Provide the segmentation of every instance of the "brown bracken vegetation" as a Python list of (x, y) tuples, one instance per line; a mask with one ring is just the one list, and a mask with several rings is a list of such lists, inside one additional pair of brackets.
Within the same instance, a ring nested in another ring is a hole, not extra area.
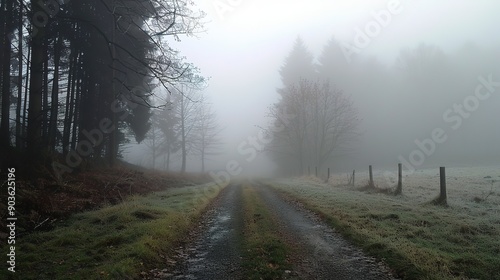
[[(131, 195), (142, 195), (156, 191), (202, 183), (210, 181), (208, 176), (201, 175), (170, 173), (149, 170), (121, 162), (117, 167), (111, 168), (89, 169), (84, 171), (67, 174), (63, 180), (58, 181), (46, 176), (35, 179), (25, 178), (16, 178), (16, 216), (18, 220), (18, 237), (31, 232), (52, 229), (57, 223), (66, 219), (72, 214), (84, 211), (97, 209), (103, 206), (121, 203), (127, 197)], [(2, 218), (6, 216), (6, 192), (1, 192), (0, 197), (0, 214)], [(5, 223), (3, 218), (0, 227), (0, 237), (4, 239), (7, 235)]]

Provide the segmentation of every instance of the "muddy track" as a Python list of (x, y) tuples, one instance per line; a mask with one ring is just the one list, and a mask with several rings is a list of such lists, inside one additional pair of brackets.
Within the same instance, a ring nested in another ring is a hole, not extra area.
[(367, 279), (379, 280), (386, 279), (396, 279), (390, 274), (389, 269), (375, 259), (367, 256), (359, 249), (349, 243), (338, 233), (323, 222), (313, 213), (296, 204), (291, 204), (282, 199), (275, 191), (265, 185), (253, 184), (263, 200), (278, 220), (280, 230), (286, 241), (296, 248), (292, 260), (295, 266), (292, 274), (297, 275), (299, 279)]
[(243, 218), (241, 206), (241, 186), (233, 184), (227, 187), (222, 193), (212, 209), (207, 212), (204, 225), (202, 227), (204, 230), (192, 244), (188, 247), (189, 257), (185, 263), (183, 279), (240, 279), (240, 264), (241, 256), (240, 251), (241, 237), (243, 225)]
[(243, 225), (243, 211), (241, 207), (242, 201), (241, 187), (236, 184), (231, 184), (221, 191), (217, 198), (211, 202), (198, 225), (185, 237), (184, 244), (175, 250), (175, 255), (169, 257), (164, 268), (151, 270), (145, 279), (163, 280), (170, 279), (242, 279), (240, 265), (241, 259), (240, 248)]
[[(384, 279), (394, 279), (387, 268), (373, 258), (366, 256), (362, 251), (343, 239), (340, 235), (320, 220), (315, 214), (308, 211), (299, 205), (287, 202), (271, 188), (257, 183), (251, 183), (253, 187), (264, 202), (277, 222), (277, 229), (284, 242), (290, 244), (293, 249), (289, 256), (293, 269), (284, 274), (282, 279), (371, 279), (375, 280)], [(244, 225), (242, 203), (242, 187), (238, 184), (233, 184), (224, 189), (204, 216), (203, 221), (191, 238), (190, 242), (180, 250), (180, 256), (177, 260), (176, 271), (172, 273), (159, 273), (154, 279), (242, 279), (242, 272), (240, 267), (242, 256), (241, 248)]]

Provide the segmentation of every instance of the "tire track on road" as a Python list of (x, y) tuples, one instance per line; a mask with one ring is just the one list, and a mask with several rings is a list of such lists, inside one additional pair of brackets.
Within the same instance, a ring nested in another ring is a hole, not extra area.
[(221, 194), (213, 208), (209, 210), (206, 216), (203, 227), (204, 231), (200, 235), (187, 249), (189, 255), (184, 265), (184, 275), (173, 279), (240, 279), (241, 248), (240, 247), (243, 222), (241, 205), (242, 204), (241, 185), (231, 184)]
[(337, 232), (332, 229), (311, 212), (297, 206), (293, 206), (284, 200), (273, 190), (269, 187), (261, 184), (254, 184), (262, 199), (277, 218), (280, 230), (283, 234), (284, 238), (296, 248), (293, 259), (295, 267), (292, 275), (296, 275), (301, 279), (321, 279), (356, 280), (360, 279), (369, 280), (389, 280), (396, 279), (391, 274), (388, 268), (374, 258), (368, 256), (358, 248), (349, 243)]
[[(292, 204), (286, 201), (272, 188), (255, 182), (245, 183), (245, 186), (252, 189), (265, 208), (270, 211), (270, 216), (258, 216), (269, 220), (276, 224), (276, 228), (272, 230), (280, 241), (288, 244), (285, 254), (288, 262), (291, 266), (291, 270), (285, 270), (279, 279), (299, 279), (374, 280), (391, 280), (395, 279), (388, 268), (374, 258), (368, 256), (359, 249), (348, 242), (337, 232), (319, 219), (317, 215), (300, 206)], [(249, 242), (243, 238), (248, 237), (243, 231), (247, 223), (252, 223), (251, 219), (245, 221), (245, 214), (243, 186), (239, 184), (231, 184), (222, 191), (211, 207), (204, 215), (202, 223), (193, 235), (192, 241), (182, 249), (182, 258), (177, 261), (179, 271), (152, 279), (225, 279), (236, 280), (258, 274), (257, 270), (247, 267), (242, 271), (242, 258), (248, 258), (248, 252), (242, 252), (242, 248)], [(252, 244), (257, 248), (266, 248), (265, 244), (267, 240), (262, 239), (262, 244)], [(256, 234), (265, 234), (257, 229)], [(265, 254), (273, 253), (266, 250)]]

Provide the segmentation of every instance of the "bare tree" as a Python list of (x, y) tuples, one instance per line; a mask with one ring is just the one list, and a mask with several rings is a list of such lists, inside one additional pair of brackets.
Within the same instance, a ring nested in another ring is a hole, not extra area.
[[(283, 127), (279, 131), (270, 131), (273, 141), (269, 144), (268, 148), (280, 165), (303, 172), (307, 166), (314, 166), (320, 168), (333, 157), (335, 151), (353, 135), (358, 123), (357, 114), (352, 101), (339, 90), (332, 88), (328, 82), (323, 83), (306, 80), (301, 80), (298, 84), (283, 92), (281, 101), (274, 105), (270, 111), (270, 115), (277, 127)], [(280, 118), (280, 113), (285, 110), (294, 115), (293, 121), (283, 122)], [(299, 163), (294, 167), (289, 165), (290, 161)]]
[(170, 163), (172, 154), (178, 152), (180, 148), (179, 131), (180, 118), (176, 114), (176, 108), (181, 104), (174, 100), (168, 102), (168, 106), (158, 111), (159, 115), (159, 127), (162, 133), (162, 140), (160, 148), (161, 155), (165, 156), (164, 157), (164, 170), (170, 170)]
[(202, 102), (199, 107), (197, 119), (196, 130), (193, 148), (193, 153), (200, 155), (201, 165), (201, 171), (204, 172), (205, 170), (205, 162), (208, 157), (218, 154), (217, 151), (221, 143), (219, 136), (221, 129), (217, 121), (216, 115), (209, 103)]
[(151, 127), (146, 136), (145, 143), (151, 153), (153, 169), (156, 167), (157, 159), (163, 156), (164, 162), (163, 166), (164, 170), (169, 170), (171, 155), (179, 150), (180, 146), (179, 137), (179, 118), (176, 114), (177, 112), (176, 108), (181, 104), (178, 102), (173, 102), (170, 100), (165, 108), (158, 108), (153, 111), (151, 119)]
[(179, 120), (179, 132), (181, 147), (181, 155), (182, 159), (181, 168), (181, 172), (185, 172), (187, 163), (187, 156), (189, 152), (192, 148), (194, 144), (194, 135), (198, 116), (198, 112), (200, 104), (200, 99), (198, 96), (199, 92), (193, 89), (188, 87), (184, 87), (182, 92), (178, 91), (175, 93), (176, 99), (179, 104), (177, 108), (177, 113)]
[(159, 120), (158, 113), (156, 112), (152, 114), (151, 121), (151, 126), (146, 136), (145, 143), (145, 144), (148, 148), (151, 155), (152, 161), (152, 168), (155, 169), (156, 165), (157, 157), (161, 156), (161, 143), (163, 142), (162, 138), (162, 132), (159, 126)]

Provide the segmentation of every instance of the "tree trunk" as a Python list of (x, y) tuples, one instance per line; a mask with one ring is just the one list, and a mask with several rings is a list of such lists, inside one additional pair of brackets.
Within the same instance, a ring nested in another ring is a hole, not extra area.
[(202, 168), (201, 172), (204, 173), (205, 169), (205, 153), (204, 148), (202, 148), (201, 157)]
[(59, 89), (59, 69), (61, 49), (62, 40), (59, 35), (55, 44), (54, 55), (54, 71), (52, 87), (50, 115), (49, 130), (48, 138), (49, 146), (49, 151), (54, 151), (56, 144), (58, 113), (59, 103), (58, 99)]
[(170, 149), (169, 147), (167, 154), (167, 158), (166, 171), (168, 171), (171, 169), (169, 168), (170, 162), (170, 157), (171, 151), (170, 153)]
[(3, 52), (5, 44), (5, 38), (6, 30), (7, 18), (6, 14), (7, 12), (5, 6), (6, 8), (6, 0), (1, 0), (0, 2), (0, 88), (1, 90), (3, 84), (2, 80), (3, 74), (3, 69), (1, 66), (4, 65), (4, 52)]
[(45, 39), (44, 37), (43, 44), (44, 59), (43, 64), (43, 79), (42, 102), (42, 144), (44, 148), (48, 148), (48, 118), (49, 106), (48, 102), (49, 96), (48, 90), (49, 78), (48, 72), (49, 72), (48, 66), (49, 60), (48, 55), (48, 45), (49, 43), (46, 37)]
[(27, 101), (29, 98), (29, 89), (28, 85), (30, 82), (30, 74), (31, 72), (29, 67), (27, 66), (31, 64), (31, 48), (28, 48), (27, 59), (26, 66), (27, 64), (26, 72), (26, 76), (24, 92), (22, 118), (22, 126), (23, 150), (25, 150), (27, 146), (27, 116), (28, 108)]
[(156, 165), (156, 155), (157, 151), (156, 146), (156, 132), (154, 127), (153, 126), (152, 137), (152, 166), (153, 170), (155, 169)]
[[(3, 54), (2, 50), (4, 50), (4, 43), (5, 45), (4, 38), (5, 31), (6, 17), (6, 10), (5, 8), (6, 4), (6, 0), (1, 0), (0, 2), (0, 65), (4, 65)], [(0, 86), (2, 83), (1, 74), (3, 70), (0, 67)]]
[(186, 145), (185, 123), (185, 114), (186, 114), (184, 106), (184, 100), (185, 96), (181, 95), (180, 104), (181, 102), (181, 139), (182, 159), (181, 172), (185, 172), (186, 170), (186, 160), (187, 156)]
[[(108, 160), (110, 167), (114, 167), (118, 150), (117, 147), (117, 133), (119, 129), (117, 121), (117, 117), (115, 112), (111, 112), (111, 120), (112, 126), (116, 129), (112, 129), (109, 134), (108, 153)], [(116, 65), (115, 60), (116, 56), (115, 35), (116, 30), (115, 29), (116, 20), (114, 17), (114, 13), (112, 16), (112, 20), (111, 24), (112, 28), (112, 58), (111, 56), (112, 77), (111, 81), (112, 85), (112, 90), (109, 95), (110, 103), (108, 104), (112, 104), (115, 100), (116, 96), (116, 80), (115, 82), (116, 74)], [(113, 5), (115, 4), (113, 0)]]
[(78, 108), (80, 108), (80, 104), (83, 86), (82, 84), (84, 79), (86, 79), (86, 75), (79, 70), (80, 64), (81, 56), (76, 66), (77, 67), (76, 84), (74, 93), (74, 97), (72, 105), (72, 109), (70, 113), (70, 118), (72, 118), (72, 125), (70, 145), (70, 150), (75, 150), (77, 145), (78, 137), (78, 132), (77, 128), (79, 127), (80, 113)]
[[(23, 93), (22, 89), (23, 81), (23, 21), (23, 13), (19, 11), (18, 24), (18, 38), (19, 36), (18, 44), (18, 58), (19, 63), (18, 76), (18, 90), (17, 94), (16, 117), (16, 130), (15, 134), (16, 138), (16, 149), (22, 150), (23, 144), (23, 138), (22, 136), (23, 130), (21, 122), (22, 92)], [(19, 9), (23, 9), (20, 6)]]
[(166, 160), (167, 156), (165, 153), (163, 156), (163, 171), (166, 171)]
[(64, 154), (66, 154), (69, 149), (69, 145), (71, 132), (71, 119), (73, 107), (74, 99), (74, 95), (76, 83), (78, 59), (78, 51), (72, 48), (69, 67), (68, 76), (68, 81), (66, 97), (65, 115), (64, 122), (63, 134), (62, 145)]
[[(3, 61), (2, 68), (2, 98), (0, 130), (0, 147), (5, 150), (10, 144), (10, 106), (11, 86), (10, 82), (11, 78), (10, 74), (11, 62), (11, 36), (10, 32), (12, 24), (13, 1), (7, 1), (9, 2), (5, 12), (6, 14), (4, 19), (6, 23), (2, 23), (3, 27), (2, 42), (4, 46), (1, 50), (3, 53), (2, 57)], [(2, 5), (2, 9), (5, 7)], [(6, 5), (5, 1), (3, 4)]]
[[(31, 63), (30, 67), (31, 71), (30, 88), (29, 100), (28, 119), (27, 136), (28, 152), (31, 158), (35, 160), (40, 159), (41, 137), (42, 113), (42, 100), (43, 78), (43, 63), (45, 54), (43, 50), (44, 27), (38, 26), (38, 32), (32, 37), (31, 48)], [(34, 14), (41, 10), (36, 0), (31, 0), (31, 8)], [(36, 28), (34, 22), (32, 22), (32, 28)]]

